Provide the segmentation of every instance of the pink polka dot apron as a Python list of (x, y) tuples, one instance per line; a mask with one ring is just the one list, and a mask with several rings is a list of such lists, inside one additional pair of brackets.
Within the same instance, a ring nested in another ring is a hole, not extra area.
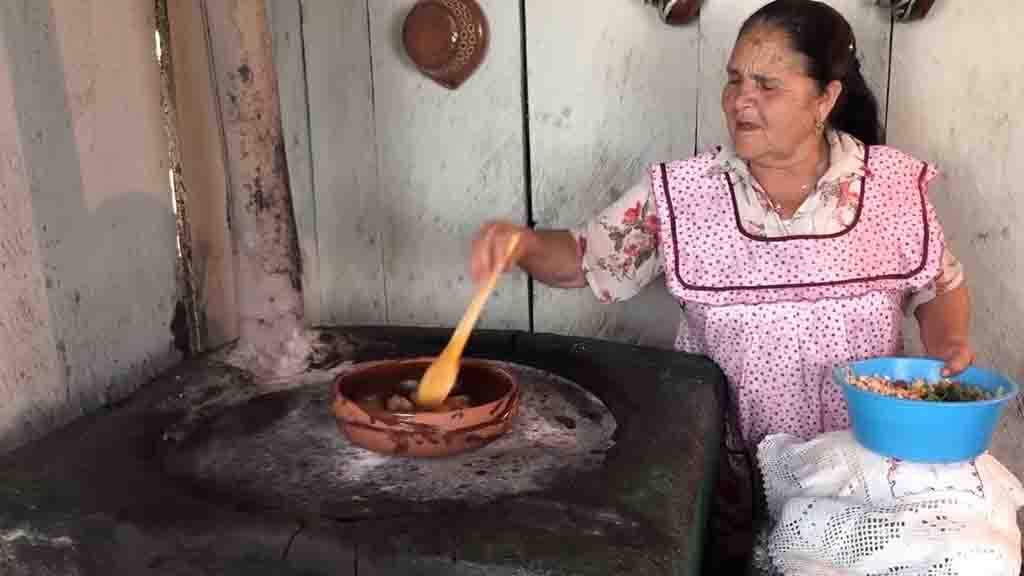
[(876, 356), (902, 352), (901, 326), (904, 301), (909, 292), (926, 286), (939, 273), (943, 242), (942, 231), (926, 194), (927, 184), (935, 175), (935, 169), (894, 149), (878, 146), (866, 150), (860, 207), (850, 227), (831, 235), (766, 238), (751, 235), (742, 228), (729, 175), (709, 170), (715, 158), (710, 153), (687, 160), (653, 166), (650, 173), (659, 212), (660, 242), (668, 289), (683, 305), (683, 316), (675, 347), (683, 351), (708, 355), (726, 373), (741, 432), (748, 447), (754, 448), (766, 434), (790, 433), (808, 440), (825, 432), (849, 427), (843, 391), (831, 381), (831, 369), (844, 362)]

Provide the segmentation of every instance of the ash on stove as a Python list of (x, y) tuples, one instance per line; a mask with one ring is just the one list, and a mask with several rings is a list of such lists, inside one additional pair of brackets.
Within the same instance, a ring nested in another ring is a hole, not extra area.
[(380, 514), (382, 501), (397, 505), (449, 500), (478, 504), (506, 496), (542, 490), (564, 479), (602, 467), (616, 428), (614, 417), (599, 399), (574, 383), (553, 374), (517, 364), (502, 363), (521, 383), (520, 410), (510, 430), (493, 442), (475, 450), (447, 458), (414, 458), (383, 455), (352, 445), (339, 431), (331, 410), (332, 386), (312, 385), (258, 397), (222, 413), (194, 429), (191, 435), (168, 452), (165, 462), (168, 472), (216, 493), (252, 503), (351, 518)]

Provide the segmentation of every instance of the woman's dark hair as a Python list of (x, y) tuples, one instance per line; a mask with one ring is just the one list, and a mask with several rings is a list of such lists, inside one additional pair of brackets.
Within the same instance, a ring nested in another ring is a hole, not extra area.
[(788, 35), (792, 49), (806, 56), (809, 74), (823, 91), (832, 80), (840, 81), (843, 89), (828, 119), (833, 128), (849, 133), (867, 145), (880, 144), (882, 137), (878, 102), (862, 75), (853, 31), (847, 20), (832, 7), (816, 0), (776, 0), (762, 7), (745, 21), (740, 30), (739, 36), (758, 26), (765, 25), (776, 28)]

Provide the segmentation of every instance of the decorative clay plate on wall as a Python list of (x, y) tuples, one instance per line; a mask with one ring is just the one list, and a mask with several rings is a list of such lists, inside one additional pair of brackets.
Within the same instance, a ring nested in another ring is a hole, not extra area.
[(921, 19), (925, 17), (934, 5), (935, 0), (876, 0), (876, 3), (884, 7), (891, 7), (894, 17), (898, 21), (905, 21)]
[(411, 60), (422, 73), (449, 89), (456, 89), (471, 76), (480, 65), (486, 52), (489, 38), (488, 24), (481, 8), (475, 0), (419, 0), (408, 13), (403, 26), (403, 45)]
[(658, 9), (661, 19), (669, 25), (678, 26), (684, 25), (696, 19), (699, 14), (701, 5), (701, 0), (645, 0), (645, 3), (652, 4)]

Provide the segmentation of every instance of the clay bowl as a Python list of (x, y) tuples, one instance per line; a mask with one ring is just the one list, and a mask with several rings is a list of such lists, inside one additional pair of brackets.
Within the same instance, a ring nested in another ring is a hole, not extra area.
[(518, 411), (519, 389), (517, 381), (510, 373), (487, 361), (474, 359), (462, 359), (458, 385), (451, 395), (464, 394), (471, 399), (470, 407), (432, 411), (414, 411), (396, 412), (373, 406), (364, 400), (369, 396), (387, 397), (399, 391), (400, 382), (411, 380), (418, 381), (434, 358), (413, 359), (370, 362), (359, 364), (336, 380), (333, 408), (340, 431), (354, 444), (379, 453), (421, 457), (449, 456), (480, 447), (492, 441), (507, 431)]
[(456, 89), (472, 75), (480, 65), (487, 51), (489, 42), (489, 28), (486, 17), (476, 0), (419, 0), (410, 11), (403, 25), (402, 40), (406, 52), (419, 71), (448, 89)]
[(701, 0), (661, 0), (661, 18), (668, 24), (675, 26), (681, 26), (689, 23), (699, 16), (701, 5)]

